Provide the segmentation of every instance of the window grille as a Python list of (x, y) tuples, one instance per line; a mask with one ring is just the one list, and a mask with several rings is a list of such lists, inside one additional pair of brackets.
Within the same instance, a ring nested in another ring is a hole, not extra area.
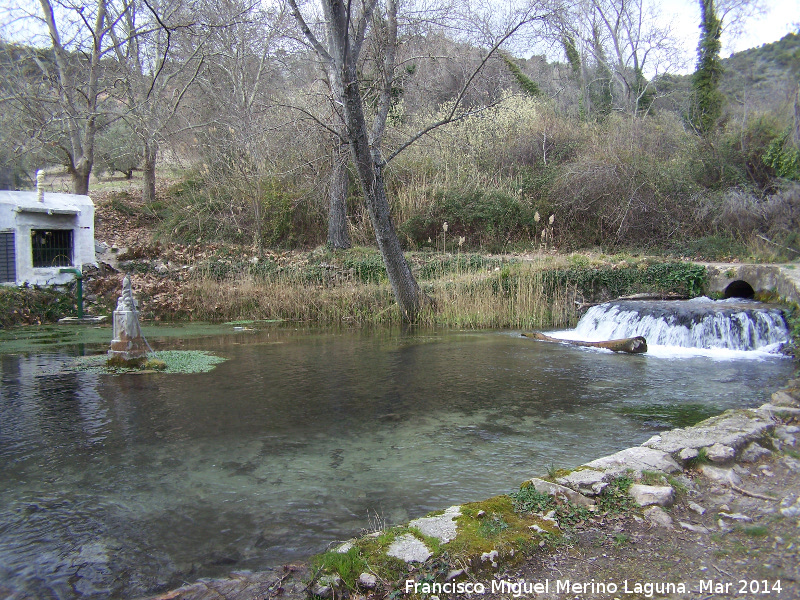
[(13, 230), (12, 232), (0, 232), (0, 282), (16, 282), (15, 256), (15, 238)]
[(73, 253), (73, 230), (32, 230), (31, 235), (33, 268), (52, 267), (66, 267), (72, 265)]

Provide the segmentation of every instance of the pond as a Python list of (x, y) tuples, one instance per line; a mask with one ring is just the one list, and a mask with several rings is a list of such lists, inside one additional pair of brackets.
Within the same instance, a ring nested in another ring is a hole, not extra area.
[(0, 353), (0, 592), (46, 598), (133, 598), (198, 579), (299, 560), (368, 529), (404, 522), (433, 510), (510, 491), (529, 477), (545, 474), (550, 466), (570, 467), (643, 441), (658, 431), (690, 424), (727, 408), (760, 405), (792, 374), (792, 361), (764, 354), (741, 358), (630, 356), (525, 340), (516, 332), (317, 332), (274, 326), (250, 331), (227, 327), (228, 333), (194, 338), (148, 329), (149, 342), (157, 349), (204, 349), (228, 359), (209, 373), (106, 375), (65, 370), (79, 353), (104, 352), (108, 344), (57, 346), (41, 352)]

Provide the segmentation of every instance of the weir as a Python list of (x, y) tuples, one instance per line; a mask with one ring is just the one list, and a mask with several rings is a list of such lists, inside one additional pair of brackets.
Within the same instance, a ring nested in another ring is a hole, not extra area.
[(598, 305), (590, 308), (580, 321), (570, 337), (587, 340), (605, 340), (641, 336), (645, 337), (649, 345), (670, 346), (705, 349), (722, 349), (744, 351), (774, 351), (789, 340), (789, 332), (782, 309), (769, 305), (740, 299), (716, 301), (704, 297), (686, 301), (620, 301)]

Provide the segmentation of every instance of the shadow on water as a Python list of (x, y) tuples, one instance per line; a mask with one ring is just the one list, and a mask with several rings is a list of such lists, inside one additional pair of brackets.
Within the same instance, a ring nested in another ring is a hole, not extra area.
[[(416, 332), (325, 333), (275, 328), (204, 337), (146, 335), (156, 349), (204, 349), (228, 358), (209, 373), (186, 375), (103, 375), (63, 371), (78, 349), (0, 356), (0, 582), (38, 598), (130, 598), (203, 577), (222, 575), (238, 569), (256, 569), (305, 557), (337, 539), (347, 539), (369, 525), (370, 514), (395, 524), (450, 505), (506, 492), (552, 465), (567, 467), (640, 442), (661, 429), (687, 424), (728, 408), (757, 405), (791, 374), (791, 362), (779, 358), (714, 362), (703, 357), (675, 360), (621, 355), (532, 342), (505, 333)], [(103, 352), (105, 347), (85, 341), (80, 353)]]

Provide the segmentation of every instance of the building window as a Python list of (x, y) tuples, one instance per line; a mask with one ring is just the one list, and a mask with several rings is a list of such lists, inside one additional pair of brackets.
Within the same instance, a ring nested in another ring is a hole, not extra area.
[(15, 256), (15, 238), (13, 230), (12, 232), (0, 232), (0, 282), (16, 282)]
[(51, 267), (66, 267), (72, 265), (73, 251), (73, 230), (31, 230), (32, 260), (34, 268)]

